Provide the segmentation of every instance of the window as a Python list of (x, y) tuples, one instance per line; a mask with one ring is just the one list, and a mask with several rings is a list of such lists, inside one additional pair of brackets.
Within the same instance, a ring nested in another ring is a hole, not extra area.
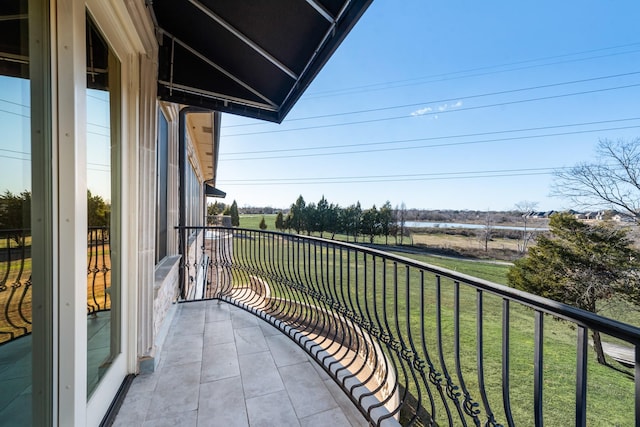
[(121, 351), (120, 342), (120, 281), (121, 233), (120, 148), (120, 63), (93, 20), (87, 15), (87, 90), (86, 94), (87, 122), (87, 202), (88, 246), (87, 307), (89, 315), (87, 321), (87, 397), (91, 396)]
[[(51, 112), (49, 26), (48, 3), (22, 0), (7, 0), (0, 2), (0, 147), (0, 306), (2, 310), (0, 316), (0, 424), (26, 426), (52, 424), (53, 402), (52, 320), (54, 285), (52, 271), (52, 247), (51, 243), (52, 213), (52, 168), (50, 160), (53, 151), (50, 128)], [(36, 45), (33, 40), (43, 41)]]
[(168, 122), (163, 113), (159, 110), (158, 115), (158, 125), (156, 155), (156, 186), (157, 190), (156, 199), (156, 237), (155, 258), (156, 264), (167, 255), (167, 234), (168, 222), (167, 218), (168, 206), (167, 200), (168, 192), (168, 141), (169, 137), (168, 130)]

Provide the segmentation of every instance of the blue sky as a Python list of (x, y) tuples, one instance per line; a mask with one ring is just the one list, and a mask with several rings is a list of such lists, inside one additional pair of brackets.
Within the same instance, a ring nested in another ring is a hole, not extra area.
[(28, 80), (16, 79), (0, 76), (0, 129), (2, 133), (0, 137), (0, 192), (3, 193), (8, 190), (14, 193), (19, 193), (25, 190), (30, 190), (31, 184), (30, 153), (30, 113), (29, 109), (30, 97), (29, 85)]
[[(0, 127), (2, 134), (0, 141), (0, 192), (10, 191), (17, 194), (25, 190), (31, 191), (30, 138), (30, 93), (28, 80), (4, 76), (0, 76)], [(87, 125), (87, 186), (92, 193), (102, 196), (105, 200), (110, 201), (111, 197), (110, 167), (109, 106), (108, 92), (88, 89), (87, 94), (87, 106), (89, 118)]]
[(640, 136), (640, 33), (636, 30), (640, 15), (639, 1), (500, 1), (474, 2), (468, 1), (376, 0), (280, 126), (230, 115), (223, 116), (217, 186), (228, 193), (225, 202), (237, 201), (239, 205), (287, 207), (301, 194), (309, 202), (317, 202), (323, 194), (329, 201), (345, 206), (360, 200), (364, 208), (390, 201), (394, 206), (403, 202), (410, 208), (505, 210), (524, 200), (538, 202), (540, 210), (570, 208), (567, 201), (549, 196), (553, 170), (593, 159), (599, 138), (630, 139)]

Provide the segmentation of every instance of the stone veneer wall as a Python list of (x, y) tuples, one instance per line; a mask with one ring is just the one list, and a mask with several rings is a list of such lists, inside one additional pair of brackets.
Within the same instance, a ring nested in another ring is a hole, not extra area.
[(171, 307), (176, 301), (178, 297), (178, 287), (180, 256), (177, 255), (164, 258), (157, 266), (155, 272), (154, 291), (153, 314), (153, 331), (155, 338), (159, 337), (160, 330)]

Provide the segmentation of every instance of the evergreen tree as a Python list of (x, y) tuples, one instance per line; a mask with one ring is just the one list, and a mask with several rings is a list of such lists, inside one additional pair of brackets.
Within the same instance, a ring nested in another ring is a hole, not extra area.
[(262, 230), (266, 230), (267, 229), (267, 225), (264, 216), (263, 216), (259, 224), (259, 228)]
[(380, 226), (379, 228), (378, 210), (374, 204), (373, 207), (363, 212), (362, 217), (362, 233), (369, 236), (369, 243), (373, 243), (375, 237), (379, 232)]
[[(634, 249), (625, 229), (615, 228), (608, 224), (589, 225), (579, 221), (569, 214), (556, 214), (551, 217), (549, 225), (552, 237), (538, 236), (536, 246), (530, 248), (526, 257), (516, 261), (508, 274), (509, 284), (516, 288), (571, 305), (592, 312), (597, 313), (604, 308), (604, 302), (613, 301), (618, 297), (637, 304), (640, 300), (640, 283), (637, 272), (640, 267), (640, 251)], [(606, 364), (599, 332), (594, 330), (592, 335), (598, 363)]]
[(87, 189), (87, 202), (88, 222), (88, 226), (93, 227), (106, 227), (109, 225), (110, 215), (110, 207), (100, 195), (92, 195), (91, 191)]
[(239, 213), (236, 201), (234, 200), (229, 210), (229, 214), (231, 218), (231, 222), (232, 226), (238, 227), (240, 224)]
[(393, 210), (390, 202), (386, 201), (384, 205), (380, 208), (379, 213), (380, 232), (385, 238), (385, 244), (388, 244), (388, 238), (391, 233), (393, 226), (394, 221), (393, 218)]
[(293, 205), (292, 203), (289, 214), (290, 216), (290, 228), (293, 228), (298, 234), (306, 228), (305, 221), (305, 212), (306, 204), (301, 194)]
[(275, 226), (277, 230), (284, 231), (285, 229), (285, 225), (284, 218), (282, 212), (278, 212), (275, 222)]
[(328, 231), (329, 223), (329, 204), (323, 195), (316, 207), (315, 219), (316, 231), (320, 233), (320, 237), (323, 237), (323, 232)]
[(25, 237), (25, 230), (30, 229), (31, 213), (31, 193), (25, 190), (19, 194), (14, 194), (8, 190), (0, 196), (0, 229), (7, 230), (12, 230), (11, 237), (18, 245), (23, 246)]

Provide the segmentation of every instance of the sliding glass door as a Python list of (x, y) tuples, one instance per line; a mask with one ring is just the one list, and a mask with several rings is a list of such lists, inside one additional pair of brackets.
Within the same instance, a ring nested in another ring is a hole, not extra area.
[(50, 160), (52, 150), (50, 121), (51, 107), (48, 17), (48, 1), (5, 0), (0, 3), (0, 424), (22, 426), (50, 424), (53, 416), (52, 401), (52, 359), (53, 337), (52, 314), (51, 182), (52, 173)]
[(87, 172), (87, 266), (87, 395), (91, 395), (120, 352), (120, 323), (119, 237), (119, 166), (120, 138), (119, 121), (120, 109), (120, 64), (94, 22), (88, 17), (87, 22), (87, 90), (86, 94), (87, 116)]

